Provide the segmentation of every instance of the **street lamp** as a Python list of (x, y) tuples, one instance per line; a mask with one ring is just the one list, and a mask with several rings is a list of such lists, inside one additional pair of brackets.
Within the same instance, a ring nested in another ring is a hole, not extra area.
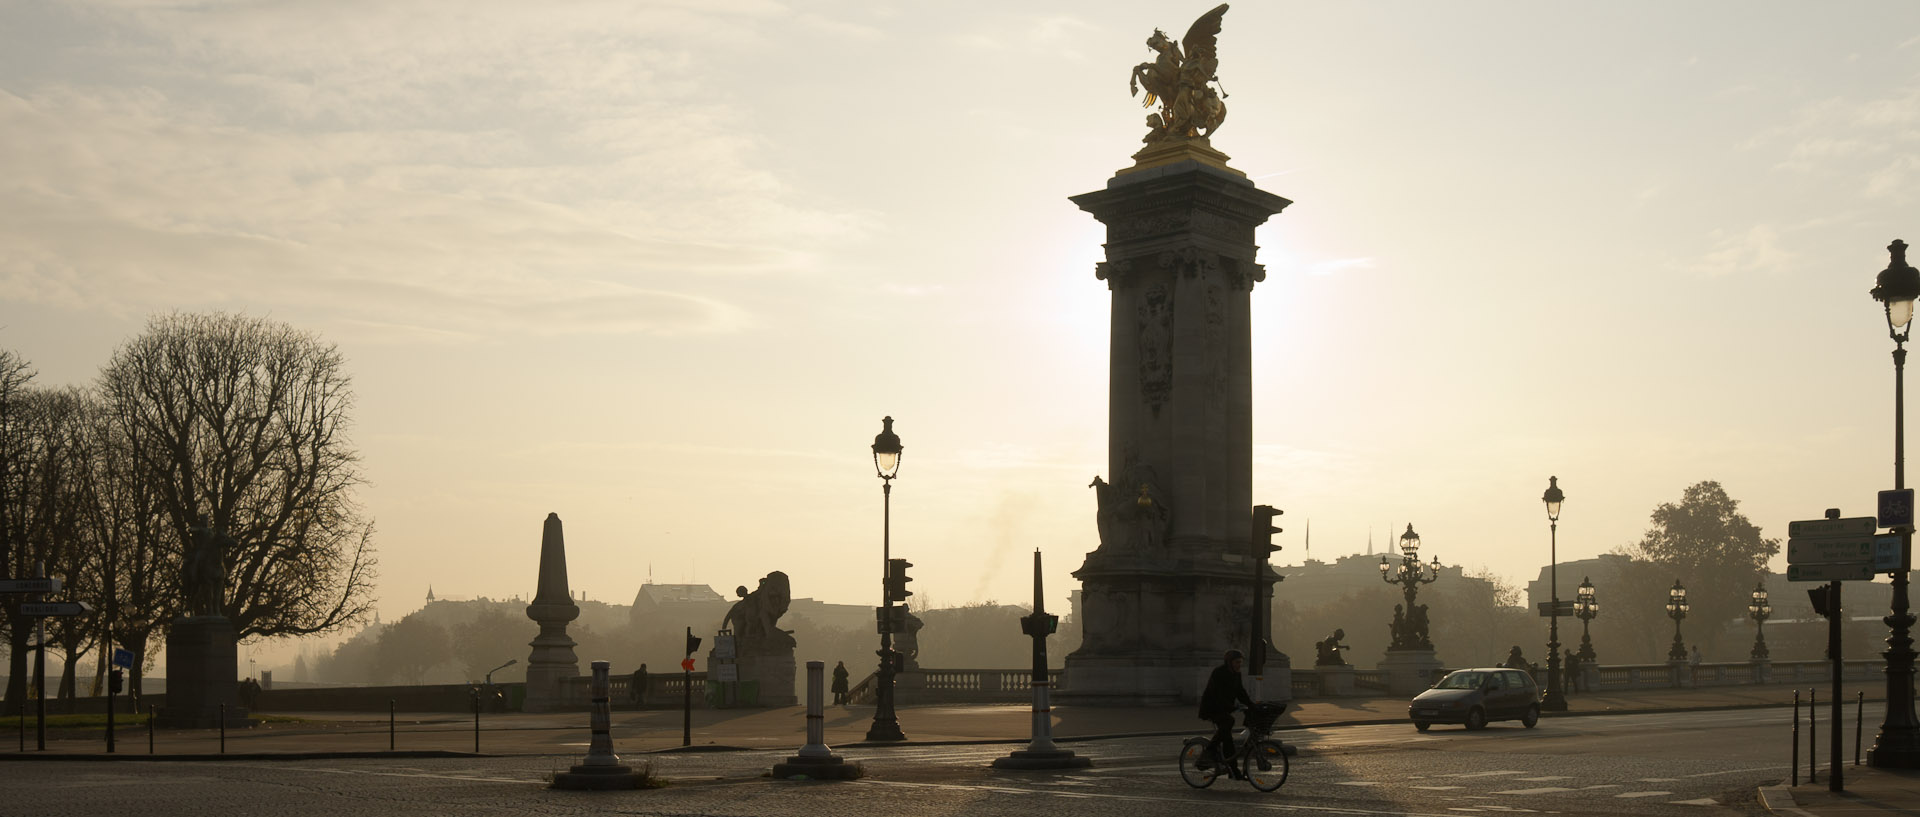
[(876, 698), (877, 706), (874, 718), (866, 737), (867, 741), (902, 741), (906, 739), (897, 722), (894, 700), (894, 682), (898, 656), (892, 648), (893, 594), (887, 576), (891, 565), (890, 548), (890, 498), (891, 480), (897, 476), (903, 449), (899, 438), (892, 430), (892, 418), (888, 416), (883, 419), (883, 431), (876, 436), (872, 445), (873, 458), (877, 474), (883, 481), (883, 595), (881, 643), (878, 653), (880, 660)]
[(1583, 629), (1581, 646), (1577, 653), (1584, 663), (1591, 664), (1596, 658), (1596, 654), (1592, 647), (1589, 630), (1590, 621), (1597, 617), (1599, 608), (1596, 598), (1594, 585), (1590, 582), (1590, 578), (1583, 578), (1582, 584), (1578, 587), (1575, 603), (1575, 615), (1582, 621)]
[[(1892, 628), (1883, 654), (1886, 661), (1887, 697), (1883, 724), (1868, 757), (1868, 764), (1877, 767), (1920, 768), (1920, 720), (1916, 719), (1913, 687), (1915, 658), (1910, 630), (1916, 619), (1909, 610), (1909, 572), (1911, 565), (1912, 527), (1895, 528), (1902, 540), (1900, 567), (1893, 573), (1890, 615), (1883, 620)], [(1920, 272), (1905, 261), (1905, 241), (1894, 240), (1889, 246), (1890, 265), (1878, 274), (1871, 296), (1883, 304), (1890, 337), (1895, 343), (1895, 433), (1894, 438), (1895, 490), (1904, 489), (1904, 372), (1905, 348), (1916, 300), (1920, 295)]]
[(1675, 622), (1675, 633), (1673, 643), (1669, 653), (1669, 659), (1683, 661), (1688, 658), (1687, 650), (1682, 639), (1680, 623), (1686, 616), (1689, 610), (1686, 590), (1677, 577), (1675, 583), (1669, 591), (1669, 597), (1665, 606), (1668, 614)]
[(1418, 586), (1436, 581), (1442, 566), (1436, 555), (1430, 564), (1423, 565), (1419, 559), (1420, 538), (1409, 524), (1405, 533), (1400, 537), (1401, 559), (1398, 565), (1391, 564), (1385, 554), (1379, 566), (1384, 582), (1402, 585), (1405, 597), (1404, 618), (1393, 631), (1393, 642), (1389, 649), (1431, 649), (1425, 612), (1416, 612), (1415, 601)]
[(1751, 594), (1751, 599), (1748, 609), (1750, 616), (1756, 623), (1756, 640), (1749, 657), (1756, 661), (1769, 659), (1769, 653), (1764, 640), (1763, 631), (1764, 622), (1770, 617), (1771, 609), (1769, 602), (1768, 593), (1762, 580)]
[(1557, 521), (1564, 498), (1563, 491), (1557, 487), (1557, 477), (1550, 476), (1549, 487), (1542, 496), (1550, 522), (1550, 627), (1547, 653), (1547, 686), (1540, 705), (1544, 711), (1566, 711), (1567, 705), (1562, 688), (1557, 630), (1558, 608), (1557, 585)]

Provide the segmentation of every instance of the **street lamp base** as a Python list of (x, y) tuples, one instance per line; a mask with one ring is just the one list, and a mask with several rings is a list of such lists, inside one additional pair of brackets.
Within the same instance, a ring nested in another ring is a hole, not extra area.
[(1540, 710), (1550, 712), (1563, 712), (1568, 711), (1568, 704), (1564, 697), (1556, 691), (1550, 691), (1542, 697), (1540, 704)]
[(1920, 769), (1920, 730), (1883, 728), (1867, 756), (1867, 765), (1882, 768)]
[(876, 718), (866, 735), (865, 740), (870, 742), (891, 741), (906, 741), (906, 737), (895, 720)]

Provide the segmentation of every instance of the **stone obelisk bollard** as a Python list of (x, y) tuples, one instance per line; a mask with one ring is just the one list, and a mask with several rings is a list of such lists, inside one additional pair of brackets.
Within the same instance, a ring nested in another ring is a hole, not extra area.
[(591, 738), (588, 753), (583, 763), (573, 766), (568, 772), (555, 774), (553, 788), (590, 790), (636, 789), (638, 781), (631, 768), (620, 763), (618, 756), (614, 753), (610, 731), (609, 674), (610, 662), (594, 660), (591, 664), (592, 675), (591, 688)]
[(793, 757), (772, 767), (772, 775), (777, 778), (846, 780), (860, 777), (860, 771), (857, 765), (846, 763), (824, 743), (824, 723), (823, 686), (824, 661), (807, 661), (807, 709), (806, 742)]
[(1091, 760), (1059, 747), (1052, 741), (1048, 662), (1045, 639), (1057, 628), (1058, 617), (1045, 613), (1041, 569), (1041, 553), (1037, 548), (1034, 557), (1034, 602), (1033, 613), (1021, 619), (1023, 632), (1033, 639), (1031, 684), (1033, 693), (1032, 736), (1027, 749), (1013, 751), (1009, 756), (996, 759), (991, 764), (994, 768), (1016, 770), (1032, 770), (1091, 767)]

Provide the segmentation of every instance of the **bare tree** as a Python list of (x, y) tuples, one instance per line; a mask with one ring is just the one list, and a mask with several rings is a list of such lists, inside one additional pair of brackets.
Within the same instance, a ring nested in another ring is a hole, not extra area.
[(169, 527), (167, 544), (177, 562), (197, 526), (224, 532), (238, 544), (222, 557), (227, 579), (221, 607), (241, 638), (326, 633), (367, 613), (375, 563), (369, 522), (362, 519), (350, 492), (360, 483), (356, 455), (345, 435), (353, 397), (338, 349), (287, 325), (242, 315), (174, 313), (152, 319), (145, 332), (117, 351), (100, 376), (104, 399), (127, 441), (135, 474), (154, 490)]
[(153, 660), (147, 645), (162, 635), (181, 607), (178, 563), (169, 525), (156, 488), (141, 477), (134, 464), (132, 440), (98, 399), (91, 402), (87, 429), (91, 439), (89, 467), (84, 480), (83, 516), (87, 538), (99, 552), (101, 595), (101, 636), (108, 647), (125, 647), (135, 656), (126, 689), (137, 703), (142, 691), (144, 671)]
[[(0, 560), (0, 570), (12, 577), (32, 576), (37, 555), (29, 544), (27, 532), (27, 509), (30, 428), (27, 395), (35, 373), (25, 361), (9, 350), (0, 350)], [(26, 701), (28, 641), (31, 634), (31, 622), (19, 616), (18, 605), (24, 596), (0, 594), (0, 604), (4, 604), (9, 650), (9, 676), (5, 701), (8, 714), (17, 713)]]

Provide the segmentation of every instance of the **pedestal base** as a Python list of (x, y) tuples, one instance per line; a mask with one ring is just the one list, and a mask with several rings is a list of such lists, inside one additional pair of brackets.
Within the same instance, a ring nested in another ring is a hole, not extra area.
[(781, 779), (849, 780), (861, 778), (863, 771), (859, 765), (846, 763), (840, 756), (830, 754), (823, 757), (796, 755), (772, 766), (772, 776)]
[(1017, 749), (1008, 756), (995, 759), (991, 764), (994, 768), (1008, 770), (1041, 770), (1090, 767), (1092, 763), (1091, 758), (1081, 757), (1069, 750), (1059, 750), (1048, 752), (1037, 752)]
[(742, 648), (735, 659), (739, 680), (757, 682), (756, 705), (762, 707), (781, 707), (798, 705), (799, 701), (795, 693), (796, 662), (793, 656), (792, 647), (788, 646), (784, 651), (757, 652)]
[(1379, 666), (1386, 678), (1388, 690), (1393, 695), (1414, 695), (1431, 687), (1435, 680), (1434, 675), (1442, 666), (1431, 649), (1415, 649), (1411, 650), (1389, 650)]
[(223, 705), (226, 727), (237, 728), (255, 725), (238, 699), (235, 631), (230, 621), (223, 616), (198, 616), (174, 620), (167, 639), (167, 704), (157, 716), (157, 725), (166, 728), (212, 729), (220, 727)]
[(1316, 668), (1320, 679), (1320, 695), (1327, 697), (1341, 697), (1354, 695), (1354, 684), (1355, 668), (1349, 664), (1339, 664), (1337, 665), (1323, 665)]
[(632, 790), (638, 788), (640, 781), (632, 768), (624, 765), (575, 765), (567, 772), (555, 774), (551, 788), (573, 790)]

